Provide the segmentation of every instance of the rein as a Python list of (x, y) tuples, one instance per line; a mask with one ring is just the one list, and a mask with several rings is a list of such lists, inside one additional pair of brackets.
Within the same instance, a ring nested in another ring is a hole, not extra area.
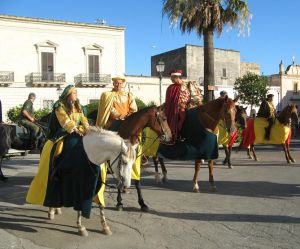
[[(157, 113), (156, 111), (156, 115), (155, 113), (156, 117), (154, 123), (155, 126), (156, 120), (158, 122), (162, 131), (163, 135), (160, 136), (165, 136), (166, 133), (165, 132), (164, 126), (163, 126), (160, 114), (159, 110)], [(160, 137), (159, 135), (156, 139)], [(151, 145), (152, 147), (152, 144)]]

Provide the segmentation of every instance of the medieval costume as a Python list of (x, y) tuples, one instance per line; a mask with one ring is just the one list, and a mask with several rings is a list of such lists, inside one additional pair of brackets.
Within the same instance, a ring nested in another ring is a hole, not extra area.
[(167, 88), (166, 95), (166, 99), (165, 103), (166, 107), (165, 111), (167, 118), (168, 123), (172, 133), (173, 141), (170, 143), (175, 143), (180, 136), (180, 132), (186, 117), (186, 109), (198, 106), (202, 104), (201, 93), (199, 87), (197, 87), (195, 83), (191, 82), (186, 83), (180, 79), (182, 74), (182, 70), (176, 70), (171, 73), (171, 79), (173, 83)]
[(38, 204), (50, 207), (72, 207), (78, 211), (82, 211), (82, 215), (88, 219), (90, 215), (92, 200), (96, 192), (96, 187), (98, 182), (99, 172), (99, 166), (95, 165), (89, 161), (83, 147), (82, 136), (89, 127), (88, 122), (76, 97), (75, 103), (70, 103), (69, 96), (77, 89), (73, 86), (69, 84), (64, 90), (58, 101), (53, 105), (53, 109), (49, 123), (48, 140), (43, 149), (40, 160), (38, 171), (30, 186), (27, 196), (26, 201), (33, 204)]

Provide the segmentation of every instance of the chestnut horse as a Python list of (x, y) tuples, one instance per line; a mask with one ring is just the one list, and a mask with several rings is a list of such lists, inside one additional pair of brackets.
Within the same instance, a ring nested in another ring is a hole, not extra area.
[[(227, 132), (231, 134), (235, 128), (235, 116), (236, 114), (235, 101), (227, 97), (216, 99), (189, 111), (188, 113), (193, 113), (190, 120), (188, 115), (183, 127), (186, 133), (185, 135), (182, 130), (182, 134), (185, 139), (183, 142), (179, 141), (175, 145), (166, 147), (161, 144), (158, 151), (158, 155), (174, 160), (195, 160), (195, 168), (193, 180), (193, 189), (196, 193), (199, 191), (198, 182), (198, 176), (202, 159), (208, 160), (209, 175), (210, 191), (216, 191), (216, 187), (214, 181), (214, 176), (213, 171), (214, 161), (218, 156), (218, 151), (217, 136), (213, 134), (222, 119), (226, 128)], [(201, 135), (205, 133), (205, 137)]]
[[(260, 130), (259, 128), (255, 128), (254, 122), (259, 119), (262, 120), (262, 118), (249, 119), (247, 128), (243, 132), (244, 136), (241, 145), (246, 148), (249, 158), (254, 158), (254, 160), (258, 161), (258, 158), (255, 152), (254, 144), (282, 144), (286, 159), (287, 163), (295, 162), (290, 153), (289, 142), (290, 138), (290, 126), (291, 120), (295, 120), (296, 123), (299, 123), (299, 120), (297, 106), (294, 104), (290, 104), (283, 109), (280, 113), (276, 120), (271, 129), (271, 133), (270, 140), (265, 140), (260, 138), (256, 132), (262, 133), (262, 138), (264, 134), (264, 129)], [(266, 126), (268, 121), (265, 120)], [(250, 151), (252, 152), (253, 156), (251, 156)]]
[[(155, 143), (152, 148), (148, 148), (148, 150), (144, 152), (148, 156), (152, 156), (153, 161), (155, 169), (155, 178), (158, 183), (162, 181), (164, 184), (167, 180), (167, 170), (163, 158), (157, 156), (157, 151), (159, 144)], [(230, 169), (233, 168), (231, 161), (231, 156), (232, 148), (233, 144), (237, 138), (238, 134), (237, 128), (234, 133), (230, 134), (225, 131), (226, 134), (222, 134), (228, 137), (225, 139), (221, 139), (219, 135), (218, 143), (223, 146), (225, 153), (225, 158), (223, 161), (223, 165), (227, 164)], [(236, 111), (235, 121), (241, 129), (245, 129), (247, 125), (247, 119), (246, 108), (242, 107), (243, 106), (235, 105)], [(146, 136), (145, 141), (145, 147), (148, 147), (147, 144), (151, 144), (155, 136), (154, 132), (150, 130), (147, 130), (145, 136)], [(161, 165), (162, 173), (162, 178), (158, 168), (159, 163)], [(228, 143), (222, 143), (226, 140)], [(220, 124), (218, 124), (219, 130), (220, 128)], [(222, 129), (227, 128), (221, 127)]]
[[(163, 111), (162, 107), (151, 106), (153, 107), (147, 107), (136, 112), (127, 117), (120, 125), (117, 131), (120, 136), (124, 139), (130, 140), (131, 144), (135, 145), (139, 143), (139, 138), (144, 128), (149, 127), (157, 133), (158, 135), (156, 139), (159, 139), (167, 142), (171, 140), (172, 136), (170, 129), (167, 122), (167, 119)], [(137, 191), (138, 197), (138, 202), (141, 208), (141, 210), (147, 212), (149, 209), (145, 203), (141, 191), (141, 187), (140, 180), (134, 179)], [(117, 205), (118, 210), (122, 210), (123, 208), (121, 192), (122, 192), (122, 189), (118, 188)], [(141, 156), (141, 152), (139, 151), (137, 156)], [(141, 167), (138, 164), (137, 167)]]

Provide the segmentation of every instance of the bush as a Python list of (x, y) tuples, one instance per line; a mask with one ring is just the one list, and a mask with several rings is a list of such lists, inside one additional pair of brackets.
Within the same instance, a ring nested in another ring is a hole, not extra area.
[(87, 117), (90, 113), (91, 113), (96, 110), (98, 110), (99, 101), (98, 101), (91, 103), (84, 106), (84, 112)]
[[(21, 105), (14, 107), (8, 110), (7, 113), (8, 119), (13, 123), (17, 123), (19, 120), (22, 108), (22, 105)], [(42, 108), (44, 109), (39, 109), (35, 111), (34, 110), (34, 115), (35, 119), (39, 120), (42, 117), (50, 113), (52, 111), (47, 108)]]
[(142, 99), (136, 98), (135, 99), (138, 109), (139, 110), (144, 108), (148, 106), (141, 100)]

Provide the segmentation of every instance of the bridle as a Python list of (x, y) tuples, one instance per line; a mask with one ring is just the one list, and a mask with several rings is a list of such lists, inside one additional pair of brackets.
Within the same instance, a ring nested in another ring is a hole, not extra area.
[(159, 110), (155, 113), (156, 119), (155, 117), (154, 126), (156, 122), (158, 122), (160, 126), (161, 130), (163, 134), (163, 135), (157, 137), (159, 138), (163, 141), (167, 140), (166, 139), (166, 135), (165, 135), (166, 133), (165, 128), (164, 128), (162, 119), (160, 111)]

